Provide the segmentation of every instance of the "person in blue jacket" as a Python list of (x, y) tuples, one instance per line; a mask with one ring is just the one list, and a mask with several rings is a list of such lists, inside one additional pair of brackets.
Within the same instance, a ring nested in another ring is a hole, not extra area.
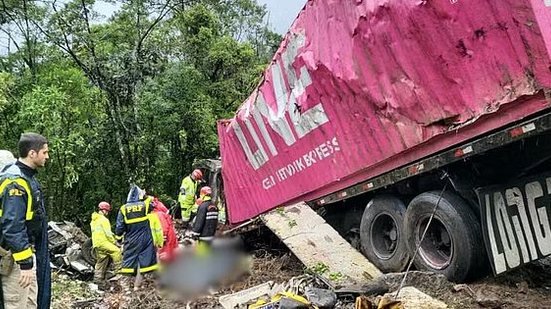
[[(14, 163), (8, 164), (0, 170), (0, 246), (12, 252), (13, 265), (11, 270), (1, 276), (2, 298), (0, 303), (2, 308), (37, 308), (46, 309), (50, 308), (51, 280), (47, 233), (47, 218), (41, 186), (36, 177), (37, 169), (44, 166), (49, 157), (48, 140), (41, 135), (34, 133), (23, 133), (18, 143), (19, 159)], [(9, 258), (5, 256), (1, 259)]]
[[(127, 198), (127, 203), (120, 208), (118, 213), (115, 230), (115, 237), (120, 240), (124, 237), (123, 246), (123, 256), (122, 267), (119, 273), (134, 275), (138, 275), (154, 271), (158, 269), (159, 265), (157, 261), (157, 248), (163, 246), (163, 239), (162, 228), (157, 216), (152, 211), (154, 204), (151, 197), (146, 196), (145, 191), (136, 186), (132, 186)], [(138, 279), (134, 287), (136, 289), (140, 284)]]

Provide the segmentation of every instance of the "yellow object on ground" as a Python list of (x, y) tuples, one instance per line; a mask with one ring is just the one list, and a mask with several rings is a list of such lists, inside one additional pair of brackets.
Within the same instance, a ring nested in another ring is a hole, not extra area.
[(249, 305), (247, 309), (262, 309), (270, 307), (275, 304), (279, 303), (282, 299), (286, 298), (305, 305), (309, 305), (310, 308), (318, 309), (318, 307), (310, 304), (308, 300), (301, 296), (290, 292), (279, 292), (271, 298), (271, 302), (267, 302), (261, 299), (254, 304)]

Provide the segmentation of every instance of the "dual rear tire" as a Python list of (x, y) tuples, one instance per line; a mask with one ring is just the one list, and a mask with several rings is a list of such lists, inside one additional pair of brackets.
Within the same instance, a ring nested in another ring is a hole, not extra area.
[(396, 272), (400, 271), (406, 267), (409, 260), (409, 252), (405, 241), (406, 239), (402, 226), (406, 211), (406, 207), (401, 200), (393, 196), (388, 195), (384, 195), (373, 198), (367, 205), (362, 217), (360, 228), (360, 233), (361, 251), (378, 269), (384, 272)]
[[(440, 198), (440, 192), (433, 191), (423, 193), (415, 197), (407, 207), (398, 197), (387, 195), (377, 196), (370, 201), (363, 213), (360, 229), (361, 250), (368, 259), (383, 272), (399, 272), (405, 270), (410, 259), (414, 257), (413, 262), (417, 270), (425, 270), (443, 274), (450, 280), (456, 282), (464, 282), (479, 271), (484, 262), (484, 256), (485, 252), (479, 220), (467, 203), (461, 197), (449, 192), (444, 192)], [(439, 204), (433, 218), (430, 223), (422, 243), (421, 238), (436, 205)], [(414, 253), (419, 246), (418, 254)]]

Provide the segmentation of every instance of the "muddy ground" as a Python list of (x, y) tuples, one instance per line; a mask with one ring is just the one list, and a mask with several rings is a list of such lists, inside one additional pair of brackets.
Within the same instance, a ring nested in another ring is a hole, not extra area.
[[(463, 284), (455, 284), (448, 281), (443, 276), (415, 271), (408, 274), (407, 285), (414, 286), (425, 293), (442, 301), (452, 308), (551, 308), (551, 258), (542, 261), (533, 263), (515, 271), (496, 277), (487, 276), (474, 282)], [(400, 283), (404, 274), (389, 274), (391, 285), (395, 289)]]
[[(61, 274), (54, 274), (52, 308), (175, 308), (221, 308), (218, 302), (218, 297), (252, 287), (270, 280), (279, 283), (287, 282), (291, 278), (305, 273), (304, 267), (296, 257), (289, 252), (280, 241), (268, 232), (262, 230), (249, 232), (246, 239), (247, 249), (253, 257), (252, 270), (249, 274), (245, 274), (236, 281), (217, 290), (215, 294), (197, 298), (190, 302), (174, 300), (155, 289), (154, 280), (148, 280), (141, 291), (124, 293), (119, 285), (113, 284), (110, 291), (99, 293), (90, 289), (90, 283), (72, 280)], [(525, 266), (519, 269), (497, 277), (488, 276), (466, 284), (455, 284), (447, 281), (443, 276), (415, 271), (409, 273), (406, 285), (415, 287), (429, 295), (442, 301), (452, 308), (551, 308), (551, 257)], [(385, 275), (385, 281), (390, 291), (396, 291), (403, 277), (403, 273)], [(338, 308), (353, 308), (353, 296), (339, 302)]]

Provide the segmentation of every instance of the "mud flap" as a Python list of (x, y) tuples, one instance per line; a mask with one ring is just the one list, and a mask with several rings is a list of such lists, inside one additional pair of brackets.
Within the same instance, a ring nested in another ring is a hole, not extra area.
[(481, 220), (485, 245), (494, 275), (500, 274), (527, 263), (551, 255), (551, 225), (550, 221), (551, 207), (551, 170), (538, 175), (519, 179), (507, 184), (490, 186), (477, 189), (481, 214)]

